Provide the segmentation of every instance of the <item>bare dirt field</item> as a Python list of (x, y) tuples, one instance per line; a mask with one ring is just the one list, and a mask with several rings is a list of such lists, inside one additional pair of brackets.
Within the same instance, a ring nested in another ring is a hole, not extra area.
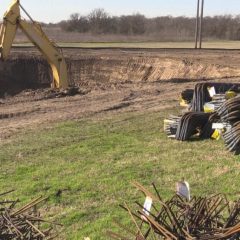
[(51, 77), (48, 65), (35, 49), (15, 49), (12, 53), (10, 59), (4, 63), (0, 63), (0, 87), (1, 91), (0, 106), (0, 141), (5, 140), (18, 131), (29, 128), (37, 128), (39, 125), (74, 119), (93, 117), (108, 117), (120, 111), (156, 111), (177, 105), (178, 96), (183, 89), (193, 87), (197, 82), (204, 81), (239, 82), (240, 74), (240, 51), (222, 50), (169, 50), (153, 49), (149, 50), (119, 49), (69, 49), (63, 50), (68, 62), (69, 73), (72, 84), (80, 87), (80, 95), (62, 97), (45, 87), (50, 85)]

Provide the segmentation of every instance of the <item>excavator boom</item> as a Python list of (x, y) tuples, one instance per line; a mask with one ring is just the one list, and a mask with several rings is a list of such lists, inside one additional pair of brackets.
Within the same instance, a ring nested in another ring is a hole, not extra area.
[(14, 1), (10, 6), (6, 13), (5, 13), (3, 18), (3, 22), (1, 26), (0, 37), (0, 56), (2, 60), (5, 60), (8, 56), (9, 55), (12, 44), (15, 37), (18, 25), (18, 19), (20, 16), (20, 10), (19, 5), (17, 1)]
[(52, 86), (55, 88), (68, 88), (68, 83), (67, 66), (64, 58), (62, 54), (58, 49), (56, 45), (50, 41), (44, 32), (39, 24), (33, 21), (27, 21), (21, 18), (20, 11), (21, 6), (19, 0), (14, 0), (13, 2), (5, 14), (4, 17), (0, 32), (0, 57), (3, 61), (8, 57), (17, 29), (20, 28), (25, 34), (28, 38), (39, 50), (45, 57), (50, 65), (53, 73), (53, 82)]

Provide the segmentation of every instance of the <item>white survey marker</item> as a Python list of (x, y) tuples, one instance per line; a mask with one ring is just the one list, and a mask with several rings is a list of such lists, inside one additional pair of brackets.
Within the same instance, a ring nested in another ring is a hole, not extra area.
[(147, 215), (149, 216), (151, 209), (153, 201), (152, 198), (147, 196), (145, 201), (144, 206), (143, 212)]
[(222, 123), (213, 123), (212, 125), (212, 129), (224, 129), (226, 126)]
[(189, 202), (191, 198), (190, 195), (190, 186), (188, 182), (186, 181), (179, 181), (181, 182), (177, 182), (176, 187), (177, 194), (181, 196), (186, 198)]
[(208, 90), (210, 97), (212, 97), (217, 94), (216, 93), (215, 87), (209, 87)]

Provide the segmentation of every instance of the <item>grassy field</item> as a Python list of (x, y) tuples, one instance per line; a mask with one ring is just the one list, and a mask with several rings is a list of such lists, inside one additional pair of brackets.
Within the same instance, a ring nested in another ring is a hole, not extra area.
[[(194, 42), (96, 42), (88, 43), (84, 42), (80, 42), (78, 43), (58, 43), (59, 46), (65, 48), (63, 47), (80, 48), (151, 48), (194, 48), (195, 45)], [(203, 43), (203, 48), (230, 49), (240, 49), (240, 41), (209, 41)], [(13, 45), (16, 47), (26, 47), (33, 46), (29, 43), (17, 43)]]
[[(162, 112), (153, 112), (144, 114), (136, 113), (120, 113), (111, 117), (88, 119), (61, 123), (49, 126), (45, 128), (41, 127), (35, 131), (31, 130), (17, 134), (4, 143), (0, 143), (0, 158), (1, 170), (0, 181), (1, 191), (12, 189), (17, 189), (10, 197), (18, 197), (23, 203), (40, 195), (49, 196), (47, 214), (50, 219), (54, 219), (65, 225), (60, 239), (82, 239), (87, 236), (93, 239), (106, 239), (105, 231), (113, 227), (112, 221), (114, 217), (119, 219), (124, 223), (128, 223), (128, 216), (117, 206), (124, 201), (131, 202), (137, 199), (143, 200), (130, 183), (134, 179), (149, 187), (154, 180), (165, 199), (173, 194), (176, 182), (184, 177), (190, 182), (193, 194), (198, 195), (222, 192), (228, 194), (231, 199), (239, 197), (240, 158), (232, 155), (226, 151), (222, 141), (198, 141), (183, 143), (167, 139), (163, 131), (162, 123), (165, 116), (176, 111), (175, 109), (168, 109)], [(59, 190), (63, 191), (61, 195), (56, 194)]]

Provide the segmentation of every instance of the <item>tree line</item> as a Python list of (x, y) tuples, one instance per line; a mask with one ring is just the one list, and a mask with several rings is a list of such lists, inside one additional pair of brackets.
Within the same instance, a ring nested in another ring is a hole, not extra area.
[[(132, 36), (139, 35), (146, 36), (150, 36), (155, 39), (160, 40), (190, 40), (194, 38), (195, 32), (195, 18), (182, 16), (178, 17), (168, 16), (164, 16), (152, 18), (148, 18), (141, 14), (126, 15), (120, 16), (112, 16), (103, 9), (95, 9), (87, 15), (82, 15), (78, 13), (72, 14), (68, 20), (62, 21), (59, 24), (62, 30), (70, 32), (89, 33), (96, 35), (103, 34), (114, 34)], [(205, 17), (203, 24), (203, 37), (209, 39), (236, 40), (240, 40), (240, 15), (236, 16), (228, 15), (220, 15), (222, 16)]]

